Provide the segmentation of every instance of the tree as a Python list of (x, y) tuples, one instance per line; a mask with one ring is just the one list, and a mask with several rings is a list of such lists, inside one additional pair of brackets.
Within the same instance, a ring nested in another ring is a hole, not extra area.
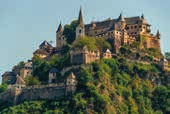
[(163, 111), (165, 111), (167, 106), (168, 92), (167, 88), (164, 86), (158, 86), (153, 93), (153, 98), (152, 99), (153, 103), (153, 107), (155, 110), (159, 110), (159, 109)]
[(40, 80), (39, 82), (38, 77), (29, 76), (25, 79), (26, 85), (26, 86), (39, 85), (40, 85)]
[(20, 61), (19, 63), (12, 68), (12, 72), (13, 71), (15, 75), (20, 74), (20, 69), (24, 67), (25, 64), (24, 61)]
[(9, 88), (8, 87), (7, 83), (2, 83), (0, 86), (0, 93), (5, 91)]
[(64, 28), (63, 35), (66, 37), (67, 43), (71, 44), (75, 39), (76, 37), (76, 28), (78, 24), (78, 22), (79, 21), (75, 20), (73, 21), (72, 21), (70, 25), (65, 25)]

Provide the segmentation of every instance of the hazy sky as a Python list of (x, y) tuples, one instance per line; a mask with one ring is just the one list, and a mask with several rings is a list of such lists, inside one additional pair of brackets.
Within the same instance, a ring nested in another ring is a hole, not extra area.
[(79, 10), (81, 4), (83, 11), (83, 15), (85, 23), (89, 23), (92, 21), (101, 21), (109, 17), (113, 18), (117, 18), (122, 10), (124, 17), (138, 16), (144, 13), (145, 17), (152, 26), (152, 32), (155, 34), (158, 28), (161, 33), (161, 44), (162, 52), (169, 50), (170, 52), (170, 40), (169, 38), (170, 34), (169, 30), (170, 22), (169, 24), (170, 16), (170, 0), (0, 0), (0, 50), (1, 54), (0, 65), (0, 75), (7, 70), (11, 70), (12, 66), (16, 64), (20, 61), (25, 61), (31, 58), (33, 52), (38, 46), (41, 41), (45, 40), (49, 41), (51, 40), (55, 41), (55, 36), (56, 36), (55, 32), (61, 19), (63, 25), (65, 24), (69, 24), (72, 20), (77, 19)]

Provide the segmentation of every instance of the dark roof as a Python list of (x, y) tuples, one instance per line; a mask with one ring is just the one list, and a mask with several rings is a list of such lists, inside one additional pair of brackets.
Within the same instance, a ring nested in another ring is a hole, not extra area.
[(15, 84), (18, 84), (25, 85), (25, 81), (19, 76), (17, 76)]
[(121, 13), (118, 19), (118, 21), (125, 21), (124, 17), (123, 17), (122, 13)]
[(6, 71), (3, 75), (2, 73), (2, 76), (16, 76), (14, 73), (10, 71)]
[(48, 72), (53, 73), (54, 73), (59, 71), (55, 68), (53, 68)]
[[(120, 14), (119, 18), (115, 19), (111, 19), (98, 22), (92, 22), (95, 23), (96, 25), (95, 29), (104, 28), (112, 28), (113, 31), (114, 28), (114, 24), (121, 19), (121, 20), (125, 20), (126, 24), (136, 24), (140, 21), (138, 20), (141, 20), (139, 16), (133, 17), (125, 18), (121, 15)], [(87, 24), (85, 25), (85, 29), (87, 30), (91, 29), (89, 28), (92, 27), (92, 23), (91, 24)]]
[(51, 43), (50, 45), (45, 39), (39, 46), (41, 47), (44, 46), (48, 46), (52, 47)]
[(42, 49), (38, 49), (32, 54), (39, 54), (48, 55), (50, 54), (46, 51)]
[(84, 23), (82, 13), (82, 9), (80, 8), (78, 20), (78, 25), (82, 26), (83, 27), (84, 27)]
[(59, 26), (56, 32), (62, 32), (63, 30), (61, 22), (60, 22)]

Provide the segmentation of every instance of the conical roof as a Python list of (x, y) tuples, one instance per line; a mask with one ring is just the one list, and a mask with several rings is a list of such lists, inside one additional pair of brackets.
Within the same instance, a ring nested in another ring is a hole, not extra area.
[(68, 78), (69, 79), (75, 79), (76, 78), (73, 72), (71, 72)]
[(120, 15), (118, 19), (118, 21), (125, 21), (124, 17), (121, 12)]
[(19, 76), (18, 75), (15, 83), (16, 84), (18, 84), (25, 85), (25, 81)]
[(56, 32), (62, 32), (63, 30), (61, 22), (60, 22), (59, 26)]
[(84, 27), (84, 23), (82, 13), (82, 8), (80, 7), (79, 15), (78, 20), (78, 25)]
[(144, 19), (144, 14), (142, 12), (141, 19)]

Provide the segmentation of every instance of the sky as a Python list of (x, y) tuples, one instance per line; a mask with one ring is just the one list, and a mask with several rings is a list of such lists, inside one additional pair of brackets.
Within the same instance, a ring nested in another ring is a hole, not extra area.
[(161, 46), (162, 52), (170, 51), (170, 40), (169, 38), (170, 34), (169, 30), (170, 24), (169, 19), (170, 21), (170, 13), (169, 15), (170, 7), (170, 0), (0, 0), (0, 50), (1, 54), (0, 58), (0, 76), (6, 71), (12, 71), (12, 66), (16, 65), (20, 61), (26, 61), (32, 57), (32, 53), (37, 49), (39, 44), (44, 40), (51, 41), (51, 40), (55, 42), (56, 30), (61, 20), (63, 25), (68, 24), (73, 20), (77, 19), (80, 7), (82, 6), (84, 21), (86, 23), (90, 23), (93, 21), (101, 21), (109, 17), (114, 18), (118, 18), (118, 17), (122, 11), (123, 16), (127, 17), (136, 16), (141, 16), (143, 12), (145, 17), (152, 26), (151, 28), (154, 35), (159, 28), (161, 35)]

